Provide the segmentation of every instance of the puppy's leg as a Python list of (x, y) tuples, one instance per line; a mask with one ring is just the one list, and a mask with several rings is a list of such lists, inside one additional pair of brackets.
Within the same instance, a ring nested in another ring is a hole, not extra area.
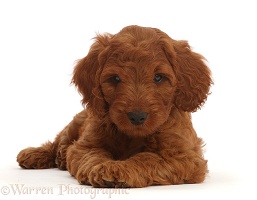
[(87, 117), (87, 113), (85, 109), (84, 111), (83, 111), (76, 115), (66, 128), (62, 131), (62, 136), (58, 145), (57, 153), (55, 161), (59, 169), (64, 170), (66, 170), (66, 155), (68, 147), (73, 144), (73, 142), (78, 140), (79, 136), (79, 130), (82, 125)]
[(30, 147), (23, 150), (19, 153), (17, 157), (17, 161), (22, 168), (31, 169), (41, 169), (52, 168), (57, 167), (61, 169), (66, 169), (66, 151), (68, 147), (73, 141), (78, 139), (79, 135), (79, 129), (87, 115), (85, 111), (83, 111), (76, 115), (69, 125), (64, 128), (57, 136), (54, 142), (48, 142), (39, 147)]
[(112, 158), (111, 154), (103, 149), (95, 147), (96, 148), (91, 148), (88, 146), (86, 146), (81, 141), (75, 142), (74, 143), (74, 144), (69, 147), (67, 153), (67, 168), (71, 175), (75, 177), (78, 181), (79, 183), (88, 185), (92, 185), (96, 187), (102, 186), (100, 184), (96, 184), (92, 183), (89, 179), (90, 177), (89, 175), (94, 166), (98, 165), (101, 163), (112, 160)]

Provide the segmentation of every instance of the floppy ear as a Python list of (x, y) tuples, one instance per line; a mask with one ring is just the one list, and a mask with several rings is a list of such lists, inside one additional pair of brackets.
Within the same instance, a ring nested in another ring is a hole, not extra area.
[(204, 57), (197, 53), (193, 52), (187, 42), (188, 41), (177, 41), (172, 39), (167, 35), (159, 30), (156, 31), (162, 35), (161, 38), (163, 49), (167, 57), (173, 68), (175, 75), (177, 79), (177, 87), (175, 99), (174, 103), (178, 108), (189, 112), (193, 112), (200, 108), (205, 102), (207, 98), (211, 84), (213, 84), (210, 71), (204, 61), (205, 61)]
[(104, 53), (107, 46), (108, 46), (108, 42), (111, 35), (109, 33), (104, 35), (96, 35), (96, 40), (91, 47), (87, 56), (78, 61), (74, 69), (72, 81), (82, 95), (83, 96), (82, 103), (83, 105), (87, 104), (87, 107), (90, 107), (94, 112), (101, 113), (105, 112), (106, 103), (105, 103), (99, 83), (100, 76), (105, 60), (106, 62), (106, 57)]

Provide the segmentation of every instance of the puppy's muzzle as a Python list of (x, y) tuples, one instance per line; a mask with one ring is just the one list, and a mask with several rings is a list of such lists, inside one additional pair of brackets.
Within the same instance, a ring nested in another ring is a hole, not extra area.
[(148, 114), (145, 112), (139, 111), (135, 111), (133, 112), (128, 112), (127, 115), (130, 121), (133, 125), (140, 125), (144, 123), (146, 119)]

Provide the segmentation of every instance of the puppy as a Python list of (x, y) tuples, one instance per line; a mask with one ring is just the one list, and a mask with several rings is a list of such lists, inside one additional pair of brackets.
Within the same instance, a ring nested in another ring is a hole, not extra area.
[(190, 113), (199, 109), (206, 101), (212, 81), (211, 73), (200, 54), (193, 52), (187, 42), (174, 40), (158, 29), (135, 26), (128, 26), (116, 34), (105, 34), (96, 36), (95, 41), (86, 57), (80, 60), (75, 67), (72, 81), (83, 97), (82, 102), (87, 107), (76, 115), (73, 119), (57, 136), (54, 142), (48, 142), (37, 148), (30, 147), (21, 151), (16, 158), (21, 168), (32, 169), (41, 169), (58, 167), (59, 169), (66, 170), (82, 184), (91, 185), (95, 187), (144, 187), (152, 185), (162, 185), (192, 183), (199, 183), (203, 182), (208, 171), (207, 164), (202, 152), (203, 141), (198, 137), (192, 125)]

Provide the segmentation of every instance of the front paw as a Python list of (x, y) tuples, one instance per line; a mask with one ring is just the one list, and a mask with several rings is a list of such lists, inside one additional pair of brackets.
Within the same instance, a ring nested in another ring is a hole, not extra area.
[(108, 161), (101, 164), (95, 165), (89, 173), (87, 178), (85, 179), (85, 176), (79, 177), (85, 180), (80, 180), (78, 181), (85, 184), (90, 184), (95, 187), (114, 188), (127, 188), (131, 187), (130, 183), (130, 179), (125, 168), (122, 164), (122, 161)]
[(109, 161), (104, 163), (96, 165), (91, 171), (89, 174), (89, 182), (95, 187), (99, 187), (118, 188), (126, 188), (130, 187), (129, 180), (130, 182), (129, 177), (125, 168), (122, 161)]

